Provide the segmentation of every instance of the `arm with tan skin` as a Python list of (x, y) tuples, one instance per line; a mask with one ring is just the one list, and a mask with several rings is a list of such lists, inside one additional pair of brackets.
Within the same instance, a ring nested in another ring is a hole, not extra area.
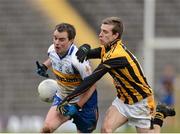
[[(78, 112), (79, 110), (79, 109), (83, 108), (84, 104), (88, 103), (92, 96), (92, 99), (95, 93), (96, 95), (96, 88), (95, 84), (91, 84), (93, 85), (88, 86), (88, 90), (87, 90), (80, 95), (79, 98), (78, 102), (74, 103), (70, 103), (65, 106), (66, 107), (57, 108), (61, 113), (67, 116), (67, 115), (71, 116)], [(74, 57), (74, 62), (72, 64), (76, 70), (77, 70), (80, 75), (82, 80), (83, 80), (82, 83), (84, 80), (84, 79), (90, 75), (91, 75), (92, 71), (90, 66), (89, 61), (84, 61), (86, 62), (81, 63), (75, 58)]]
[(64, 107), (56, 108), (65, 116), (72, 116), (78, 112), (82, 107), (83, 109), (83, 106), (90, 98), (96, 89), (96, 86), (94, 85), (92, 86), (86, 91), (82, 94), (81, 93), (80, 98), (78, 102), (77, 103), (69, 104), (66, 105), (66, 103)]
[(50, 58), (49, 58), (42, 63), (48, 68), (50, 68), (52, 64), (51, 63)]
[(96, 90), (96, 86), (94, 84), (92, 87), (91, 86), (89, 90), (88, 90), (80, 96), (80, 99), (77, 103), (78, 106), (82, 108), (83, 106), (88, 100), (94, 92)]
[[(69, 95), (64, 98), (61, 103), (58, 107), (57, 109), (63, 113), (65, 115), (69, 115), (69, 113), (67, 111), (68, 108), (67, 108), (69, 104), (69, 101), (73, 99), (73, 98), (81, 95), (85, 93), (89, 90), (91, 90), (91, 86), (95, 84), (96, 82), (97, 81), (108, 72), (108, 68), (102, 64), (100, 64), (93, 72), (93, 73), (84, 79), (81, 84), (77, 87), (76, 87), (75, 91), (74, 91)], [(80, 108), (79, 106), (75, 105), (77, 109)], [(77, 112), (76, 110), (75, 112)], [(65, 114), (66, 113), (68, 114)]]

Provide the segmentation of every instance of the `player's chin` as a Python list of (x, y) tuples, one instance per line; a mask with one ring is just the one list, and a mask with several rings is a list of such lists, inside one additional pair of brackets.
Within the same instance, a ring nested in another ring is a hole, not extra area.
[(61, 48), (55, 47), (56, 54), (57, 53), (59, 53), (60, 49)]
[(101, 39), (99, 39), (100, 44), (103, 45), (106, 43)]

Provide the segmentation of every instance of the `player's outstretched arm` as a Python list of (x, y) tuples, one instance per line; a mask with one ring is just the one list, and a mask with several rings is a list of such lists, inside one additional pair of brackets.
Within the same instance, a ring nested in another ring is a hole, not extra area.
[(51, 66), (51, 62), (49, 58), (45, 61), (43, 62), (45, 63), (41, 64), (37, 61), (36, 62), (37, 69), (36, 70), (37, 74), (44, 77), (48, 78), (49, 76), (47, 73), (48, 68)]
[(91, 49), (91, 48), (89, 44), (83, 44), (83, 45), (79, 47), (78, 51), (76, 53), (77, 58), (81, 63), (85, 60), (91, 59), (100, 58), (101, 54), (101, 48), (99, 48)]
[(78, 96), (84, 93), (85, 92), (94, 84), (103, 76), (107, 73), (109, 69), (105, 66), (102, 64), (100, 64), (93, 72), (90, 76), (86, 77), (81, 84), (81, 85), (78, 86), (75, 90), (76, 91), (74, 91), (63, 99), (61, 103), (57, 108), (60, 112), (62, 108), (63, 107), (69, 103), (69, 101)]

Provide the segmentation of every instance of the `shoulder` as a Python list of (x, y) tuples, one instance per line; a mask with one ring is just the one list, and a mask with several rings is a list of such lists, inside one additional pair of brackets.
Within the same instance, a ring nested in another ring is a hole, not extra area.
[(118, 42), (112, 46), (111, 45), (111, 49), (108, 51), (107, 52), (104, 46), (102, 47), (101, 56), (103, 60), (104, 61), (116, 58), (123, 57), (125, 56), (126, 58), (126, 52), (122, 45), (124, 45), (120, 42)]
[(71, 59), (74, 64), (85, 65), (89, 64), (89, 61), (85, 61), (82, 63), (79, 62), (77, 58), (76, 53), (78, 50), (77, 46), (73, 44), (72, 45), (69, 50), (68, 54), (71, 58)]
[(70, 60), (71, 60), (72, 64), (77, 64), (78, 62), (78, 60), (76, 56), (76, 51), (77, 53), (78, 49), (76, 45), (72, 44), (68, 51), (68, 54), (67, 55)]
[(78, 50), (77, 46), (74, 44), (72, 44), (68, 51), (68, 55), (72, 56), (76, 56), (75, 55)]
[(117, 44), (112, 47), (111, 52), (112, 58), (118, 57), (121, 56), (119, 57), (124, 56), (126, 55), (126, 50), (124, 46), (121, 42), (117, 42)]
[(77, 58), (76, 53), (78, 50), (77, 46), (73, 44), (70, 49), (69, 52), (70, 57), (71, 56), (72, 62), (75, 66), (76, 65), (80, 66), (89, 65), (89, 61), (88, 60), (83, 62), (84, 63), (79, 62), (79, 60)]

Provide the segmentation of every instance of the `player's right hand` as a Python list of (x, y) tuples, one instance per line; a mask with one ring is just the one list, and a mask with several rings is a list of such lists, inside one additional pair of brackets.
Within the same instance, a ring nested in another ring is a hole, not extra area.
[(79, 62), (83, 63), (85, 59), (86, 61), (87, 59), (88, 52), (91, 50), (89, 49), (91, 49), (89, 44), (83, 44), (83, 45), (79, 47), (78, 51), (76, 53), (77, 58), (79, 61)]
[(37, 60), (36, 62), (37, 70), (36, 71), (38, 75), (48, 78), (49, 76), (47, 73), (47, 69), (48, 69), (44, 64), (40, 64)]

